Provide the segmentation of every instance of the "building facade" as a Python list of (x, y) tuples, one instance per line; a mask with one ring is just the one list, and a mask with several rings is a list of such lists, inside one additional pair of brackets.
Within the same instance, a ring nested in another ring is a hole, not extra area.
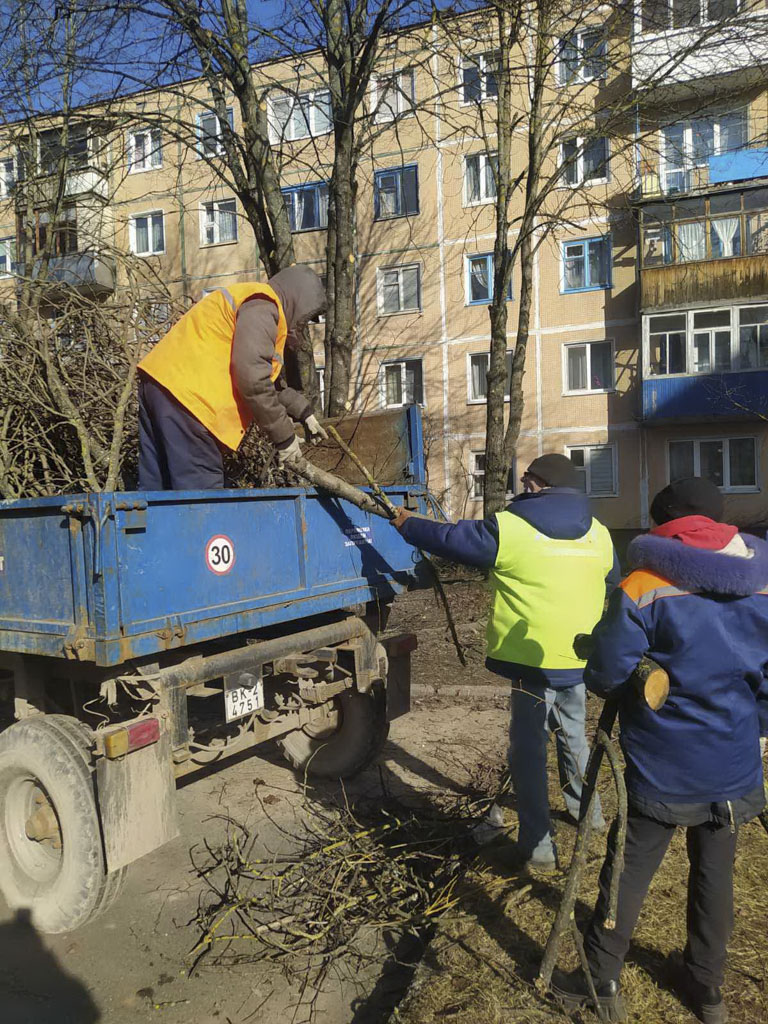
[[(598, 516), (616, 532), (647, 527), (649, 498), (673, 477), (699, 472), (715, 480), (727, 496), (728, 515), (744, 526), (768, 521), (762, 490), (768, 464), (768, 92), (761, 81), (759, 15), (707, 5), (678, 7), (639, 2), (623, 33), (604, 28), (598, 12), (566, 31), (552, 60), (548, 108), (561, 119), (545, 160), (554, 183), (544, 203), (533, 267), (533, 302), (525, 381), (525, 408), (510, 492), (529, 461), (546, 451), (561, 451), (574, 460)], [(486, 387), (496, 202), (494, 111), (497, 87), (492, 29), (473, 16), (470, 30), (436, 24), (416, 28), (387, 43), (369, 93), (357, 199), (357, 323), (353, 407), (372, 409), (419, 402), (425, 416), (430, 485), (453, 517), (482, 515)], [(56, 236), (51, 272), (62, 284), (96, 295), (119, 291), (129, 270), (116, 255), (126, 253), (173, 294), (195, 301), (211, 289), (264, 276), (253, 235), (233, 191), (214, 167), (223, 157), (222, 128), (203, 82), (190, 82), (174, 92), (129, 96), (100, 130), (43, 128), (35, 139), (38, 178), (65, 145), (69, 157), (65, 204), (54, 225), (43, 211), (19, 227), (19, 161), (10, 147), (0, 162), (0, 274), (34, 273), (34, 239)], [(310, 54), (302, 64), (274, 62), (254, 71), (271, 83), (268, 113), (298, 260), (324, 272), (332, 141), (329, 97), (319, 58)], [(624, 112), (605, 136), (585, 121), (584, 110), (609, 110), (616, 81), (624, 82)], [(525, 168), (529, 142), (523, 97), (512, 135), (512, 166)], [(520, 272), (515, 270), (508, 297), (510, 354), (514, 345)], [(318, 367), (323, 368), (323, 325), (312, 325)], [(234, 101), (226, 117), (237, 135), (242, 128)], [(520, 213), (513, 200), (511, 238)]]

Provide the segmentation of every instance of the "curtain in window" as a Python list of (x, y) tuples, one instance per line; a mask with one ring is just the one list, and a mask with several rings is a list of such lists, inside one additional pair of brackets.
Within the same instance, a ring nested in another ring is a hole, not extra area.
[(474, 156), (466, 158), (467, 197), (467, 201), (472, 202), (478, 201), (481, 197), (480, 188), (480, 156)]
[(327, 90), (315, 94), (313, 103), (314, 111), (314, 123), (310, 122), (312, 126), (311, 134), (317, 135), (326, 133), (331, 131), (332, 123), (331, 100), (330, 94)]
[(472, 398), (476, 399), (485, 398), (487, 393), (487, 384), (486, 380), (488, 363), (488, 357), (484, 355), (479, 356), (475, 356), (471, 358), (471, 388)]
[(589, 284), (594, 287), (608, 284), (607, 251), (607, 247), (606, 243), (602, 241), (589, 243)]
[(725, 217), (711, 220), (711, 225), (715, 238), (713, 238), (713, 255), (724, 258), (739, 255), (740, 246), (737, 242), (737, 234), (739, 233), (740, 221), (738, 217)]
[(137, 253), (144, 253), (149, 251), (149, 241), (148, 218), (144, 217), (138, 217), (135, 221), (136, 249)]
[(746, 114), (744, 110), (736, 110), (719, 116), (719, 139), (718, 152), (722, 153), (735, 151), (745, 147), (748, 143), (747, 135), (748, 131)]
[(607, 140), (603, 138), (598, 138), (587, 143), (584, 149), (583, 160), (585, 181), (601, 179), (607, 177)]
[(495, 173), (498, 174), (498, 156), (494, 155), (486, 159), (484, 169), (485, 197), (490, 198), (497, 197)]
[(571, 290), (583, 288), (586, 284), (585, 273), (584, 245), (567, 245), (565, 248), (564, 271), (565, 285), (566, 290)]
[(586, 346), (572, 347), (568, 348), (567, 360), (568, 362), (568, 384), (569, 390), (587, 390), (587, 357)]
[(228, 202), (219, 204), (218, 211), (219, 229), (220, 241), (232, 241), (237, 239), (237, 229), (234, 202)]
[(418, 309), (420, 304), (419, 301), (419, 273), (417, 268), (403, 269), (402, 276), (403, 304), (403, 309)]
[(294, 194), (294, 206), (296, 230), (305, 230), (314, 226), (314, 197), (311, 189), (298, 189)]
[(590, 384), (593, 389), (609, 389), (613, 387), (613, 362), (610, 342), (591, 344), (591, 379)]
[(383, 275), (381, 293), (382, 291), (382, 304), (383, 312), (388, 313), (398, 312), (400, 308), (400, 297), (397, 271), (388, 271)]
[(396, 406), (403, 405), (401, 364), (388, 365), (385, 368), (385, 398), (387, 406)]
[(379, 217), (390, 217), (397, 216), (399, 212), (398, 205), (398, 185), (397, 176), (393, 174), (386, 174), (379, 177), (378, 181)]
[(489, 300), (491, 296), (489, 276), (489, 261), (485, 258), (475, 259), (470, 261), (470, 301), (482, 301)]
[(164, 250), (164, 240), (163, 219), (162, 215), (156, 215), (152, 217), (152, 252), (160, 252)]
[(329, 198), (327, 185), (322, 185), (316, 191), (317, 215), (317, 227), (327, 227), (328, 221), (328, 206)]
[(705, 223), (701, 221), (678, 224), (676, 228), (678, 248), (678, 257), (682, 261), (702, 260), (706, 258), (706, 246)]

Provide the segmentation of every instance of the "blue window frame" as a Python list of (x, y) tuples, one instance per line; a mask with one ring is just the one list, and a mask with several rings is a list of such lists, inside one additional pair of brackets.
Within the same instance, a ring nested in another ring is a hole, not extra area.
[(281, 189), (284, 198), (292, 232), (325, 229), (328, 225), (328, 186), (323, 181), (299, 186)]
[(609, 235), (601, 237), (562, 243), (562, 291), (566, 293), (611, 288), (611, 248)]
[[(493, 290), (494, 268), (493, 253), (466, 256), (467, 279), (466, 289), (467, 297), (467, 304), (489, 304), (493, 299)], [(512, 299), (512, 285), (510, 279), (506, 297), (508, 301)]]
[(376, 220), (392, 219), (407, 216), (414, 216), (419, 213), (417, 164), (377, 171), (374, 180), (374, 214)]

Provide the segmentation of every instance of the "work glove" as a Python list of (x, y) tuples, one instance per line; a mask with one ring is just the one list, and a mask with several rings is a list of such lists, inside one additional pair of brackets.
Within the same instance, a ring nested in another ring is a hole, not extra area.
[(302, 457), (301, 444), (299, 438), (295, 436), (288, 447), (278, 450), (278, 460), (281, 467), (289, 465)]
[(304, 425), (308, 440), (313, 444), (317, 444), (322, 441), (327, 440), (328, 436), (327, 432), (317, 419), (314, 414), (310, 414), (304, 421)]

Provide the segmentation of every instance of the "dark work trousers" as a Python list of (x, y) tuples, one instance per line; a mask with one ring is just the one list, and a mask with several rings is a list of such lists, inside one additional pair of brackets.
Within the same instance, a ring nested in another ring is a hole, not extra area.
[(223, 457), (218, 441), (202, 424), (163, 387), (152, 378), (139, 372), (139, 490), (196, 490), (222, 488), (224, 484)]
[[(687, 828), (687, 850), (690, 868), (689, 872), (687, 910), (687, 942), (684, 954), (685, 963), (692, 978), (705, 986), (722, 986), (727, 946), (733, 926), (733, 866), (738, 832), (727, 827), (707, 823)], [(651, 881), (662, 860), (677, 826), (659, 823), (637, 812), (630, 805), (627, 829), (624, 869), (621, 876), (615, 929), (606, 929), (603, 925), (608, 907), (608, 887), (610, 879), (611, 853), (607, 855), (599, 880), (599, 894), (594, 914), (584, 935), (585, 947), (594, 979), (601, 981), (618, 980), (634, 929)]]

